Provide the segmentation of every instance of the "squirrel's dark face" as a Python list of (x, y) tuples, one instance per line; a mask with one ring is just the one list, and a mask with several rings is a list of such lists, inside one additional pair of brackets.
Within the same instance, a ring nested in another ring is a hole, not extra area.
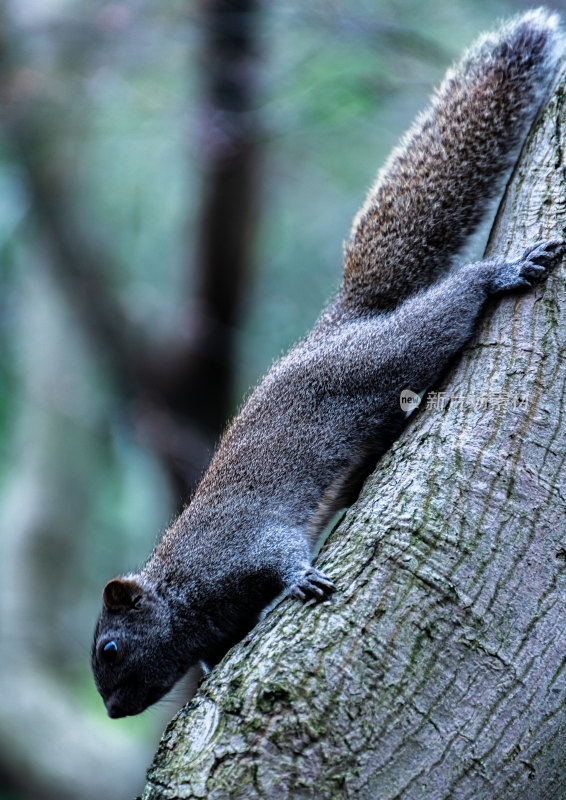
[(165, 695), (185, 672), (189, 666), (186, 653), (181, 652), (173, 630), (170, 608), (166, 600), (133, 579), (114, 579), (105, 586), (103, 594), (103, 610), (96, 627), (92, 651), (92, 666), (96, 685), (103, 699), (109, 716), (114, 718), (137, 714)]

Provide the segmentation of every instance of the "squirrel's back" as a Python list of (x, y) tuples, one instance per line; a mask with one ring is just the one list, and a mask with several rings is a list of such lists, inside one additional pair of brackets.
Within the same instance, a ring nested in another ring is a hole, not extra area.
[[(249, 514), (262, 519), (272, 509), (297, 525), (317, 509), (313, 519), (324, 521), (336, 506), (351, 475), (382, 451), (398, 428), (399, 408), (394, 344), (389, 352), (378, 332), (373, 346), (372, 380), (366, 349), (371, 337), (350, 326), (360, 314), (368, 319), (376, 311), (390, 310), (439, 279), (482, 219), (518, 151), (555, 67), (561, 43), (557, 16), (540, 9), (515, 18), (494, 33), (483, 36), (447, 74), (428, 108), (419, 117), (388, 161), (353, 224), (351, 240), (346, 249), (343, 286), (335, 303), (324, 313), (313, 333), (275, 366), (251, 396), (224, 437), (187, 512), (189, 517), (201, 519), (228, 515), (237, 508), (238, 521)], [(435, 375), (434, 352), (422, 360), (432, 379)], [(220, 511), (217, 497), (224, 492), (227, 499)], [(395, 348), (401, 352), (404, 343), (399, 339)], [(314, 540), (317, 525), (309, 525)], [(358, 386), (368, 386), (365, 395)]]
[[(481, 221), (514, 159), (549, 83), (561, 46), (558, 17), (539, 8), (511, 20), (494, 33), (484, 35), (447, 74), (427, 109), (422, 112), (389, 159), (353, 223), (351, 239), (346, 248), (343, 285), (336, 301), (325, 311), (313, 333), (275, 365), (248, 400), (225, 435), (186, 514), (204, 528), (215, 527), (210, 520), (235, 515), (245, 531), (254, 527), (247, 518), (262, 519), (272, 510), (301, 527), (310, 514), (320, 523), (334, 510), (352, 476), (381, 453), (399, 428), (398, 378), (393, 360), (403, 346), (401, 339), (388, 351), (379, 331), (374, 342), (373, 380), (368, 379), (367, 347), (372, 334), (360, 336), (358, 317), (393, 309), (438, 280)], [(423, 359), (430, 376), (435, 376), (434, 352)], [(312, 540), (316, 539), (317, 525), (311, 523)], [(220, 527), (234, 530), (235, 522)], [(359, 392), (359, 385), (367, 386), (366, 394)], [(216, 499), (223, 494), (227, 500), (222, 504)], [(407, 322), (407, 335), (415, 324)]]

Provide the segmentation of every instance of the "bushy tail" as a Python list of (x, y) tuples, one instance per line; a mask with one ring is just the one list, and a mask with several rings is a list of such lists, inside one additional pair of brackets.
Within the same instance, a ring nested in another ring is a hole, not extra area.
[(492, 198), (501, 187), (501, 178), (516, 159), (519, 147), (534, 116), (562, 50), (558, 16), (539, 9), (515, 18), (495, 33), (483, 36), (447, 74), (428, 107), (420, 116), (391, 155), (353, 223), (350, 242), (346, 245), (343, 292), (343, 301), (361, 310), (390, 308), (409, 295), (428, 285), (450, 266), (452, 259), (478, 225)]

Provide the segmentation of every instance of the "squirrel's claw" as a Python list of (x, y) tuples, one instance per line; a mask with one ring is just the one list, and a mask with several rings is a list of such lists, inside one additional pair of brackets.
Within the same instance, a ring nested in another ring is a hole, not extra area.
[(312, 598), (320, 602), (329, 599), (332, 593), (336, 591), (335, 585), (321, 572), (313, 567), (307, 567), (301, 574), (297, 580), (291, 587), (289, 591), (290, 595), (304, 602)]
[(519, 262), (519, 276), (530, 281), (538, 279), (544, 275), (548, 269), (554, 265), (563, 255), (565, 244), (563, 240), (556, 239), (554, 240), (547, 240), (538, 242), (526, 250), (523, 254)]

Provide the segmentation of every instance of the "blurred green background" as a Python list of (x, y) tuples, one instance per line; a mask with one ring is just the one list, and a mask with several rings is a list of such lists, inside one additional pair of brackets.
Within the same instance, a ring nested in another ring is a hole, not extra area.
[(339, 283), (342, 242), (377, 169), (447, 67), (477, 33), (527, 4), (488, 0), (263, 2), (247, 0), (133, 0), (91, 3), (81, 0), (15, 0), (0, 6), (0, 518), (0, 800), (31, 798), (132, 798), (143, 787), (145, 771), (165, 723), (183, 702), (184, 689), (137, 718), (109, 721), (92, 682), (89, 663), (91, 637), (105, 580), (141, 565), (168, 522), (188, 498), (228, 417), (274, 359), (307, 330)]

